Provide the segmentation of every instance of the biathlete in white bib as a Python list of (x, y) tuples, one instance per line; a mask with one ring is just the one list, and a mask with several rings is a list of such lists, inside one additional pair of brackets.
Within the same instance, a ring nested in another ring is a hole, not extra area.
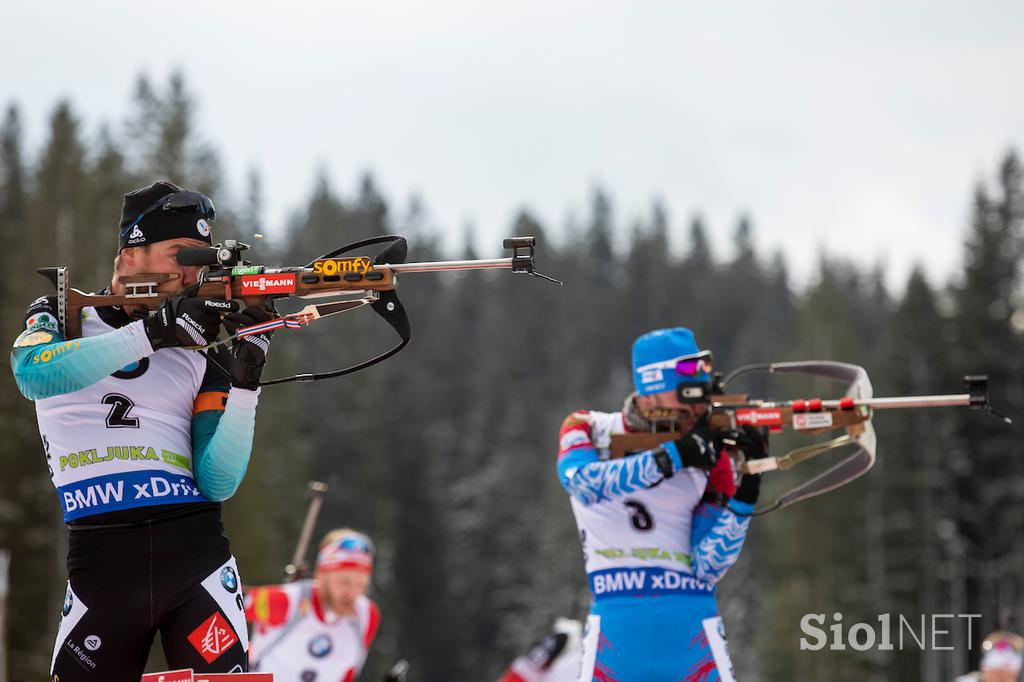
[(279, 585), (252, 588), (247, 592), (246, 616), (253, 624), (252, 648), (250, 652), (251, 670), (274, 673), (274, 679), (283, 682), (352, 682), (359, 675), (380, 623), (380, 613), (376, 604), (365, 595), (370, 583), (374, 550), (371, 540), (363, 534), (347, 528), (329, 532), (322, 541), (317, 559), (314, 579)]
[[(739, 557), (759, 490), (759, 476), (743, 476), (737, 487), (729, 456), (719, 457), (722, 437), (706, 426), (711, 389), (711, 353), (699, 349), (690, 329), (678, 328), (653, 331), (638, 338), (632, 349), (635, 390), (620, 412), (575, 411), (561, 427), (557, 469), (560, 481), (569, 494), (582, 545), (593, 602), (584, 635), (581, 680), (632, 682), (727, 682), (733, 679), (721, 620), (716, 609), (715, 585)], [(659, 448), (617, 459), (609, 458), (612, 434), (651, 430), (651, 418), (675, 420), (680, 437)], [(766, 457), (767, 442), (761, 432), (749, 427), (731, 435), (749, 458)]]
[(159, 631), (169, 666), (205, 672), (245, 671), (248, 646), (239, 573), (222, 528), (220, 502), (232, 496), (244, 476), (250, 456), (260, 377), (269, 345), (269, 334), (246, 338), (221, 354), (220, 361), (232, 374), (224, 377), (202, 354), (185, 348), (213, 342), (222, 325), (229, 331), (269, 319), (257, 307), (234, 313), (233, 303), (191, 297), (201, 269), (176, 263), (179, 248), (209, 246), (215, 211), (210, 198), (163, 181), (125, 195), (113, 276), (106, 293), (125, 294), (124, 276), (154, 273), (177, 275), (157, 288), (172, 295), (153, 316), (136, 306), (87, 308), (82, 311), (82, 338), (67, 339), (58, 321), (62, 306), (56, 297), (40, 297), (27, 309), (24, 332), (15, 341), (10, 362), (21, 394), (34, 400), (46, 461), (69, 530), (68, 583), (49, 674), (61, 682), (135, 682), (143, 671), (153, 639)]

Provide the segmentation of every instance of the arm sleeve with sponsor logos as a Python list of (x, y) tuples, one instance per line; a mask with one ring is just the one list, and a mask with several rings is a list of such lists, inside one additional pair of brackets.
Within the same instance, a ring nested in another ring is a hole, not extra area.
[(235, 493), (245, 475), (251, 454), (259, 389), (251, 390), (230, 387), (229, 381), (210, 364), (195, 402), (192, 426), (193, 450), (193, 463), (198, 487), (205, 496), (214, 501), (225, 501)]
[[(653, 450), (618, 459), (601, 460), (592, 440), (590, 413), (578, 410), (566, 418), (561, 426), (557, 469), (560, 482), (569, 494), (585, 506), (620, 497), (655, 485), (665, 478), (655, 461)], [(681, 470), (682, 465), (678, 452), (673, 448), (666, 448), (670, 455), (675, 471)]]
[(11, 355), (11, 363), (15, 381), (21, 393), (28, 399), (37, 400), (74, 392), (95, 383), (116, 371), (153, 353), (152, 347), (140, 320), (104, 334), (66, 341), (58, 330), (55, 297), (45, 297), (38, 300), (30, 306), (25, 316), (25, 329), (15, 342)]
[(724, 506), (713, 503), (703, 502), (695, 509), (691, 533), (691, 563), (695, 576), (711, 584), (717, 583), (738, 559), (747, 534), (754, 505), (732, 499)]

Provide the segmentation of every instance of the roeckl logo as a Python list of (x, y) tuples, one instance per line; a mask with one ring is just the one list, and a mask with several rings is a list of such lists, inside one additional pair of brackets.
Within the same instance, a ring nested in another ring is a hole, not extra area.
[(277, 274), (275, 275), (247, 275), (241, 277), (241, 287), (243, 295), (248, 294), (295, 293), (295, 274)]

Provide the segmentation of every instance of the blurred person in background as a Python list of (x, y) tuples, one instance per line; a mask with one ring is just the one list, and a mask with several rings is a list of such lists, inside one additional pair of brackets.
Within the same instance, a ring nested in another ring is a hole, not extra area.
[(61, 682), (134, 682), (142, 673), (157, 631), (171, 667), (207, 672), (245, 671), (248, 647), (238, 570), (221, 522), (221, 501), (231, 498), (244, 476), (250, 456), (260, 377), (269, 345), (269, 334), (238, 342), (218, 353), (221, 366), (230, 367), (230, 378), (192, 348), (212, 343), (223, 326), (230, 330), (267, 319), (256, 307), (238, 313), (231, 302), (194, 297), (201, 267), (179, 265), (175, 256), (182, 247), (210, 247), (215, 208), (208, 197), (164, 181), (125, 194), (112, 281), (100, 294), (128, 294), (125, 276), (160, 273), (173, 275), (157, 289), (171, 295), (153, 315), (143, 306), (86, 307), (82, 312), (82, 338), (67, 339), (62, 317), (65, 302), (56, 296), (42, 296), (30, 305), (10, 357), (16, 384), (25, 397), (34, 400), (46, 460), (69, 531), (68, 584), (49, 674)]
[(554, 630), (532, 646), (527, 653), (516, 658), (498, 681), (500, 682), (574, 682), (578, 677), (581, 661), (581, 640), (582, 624), (577, 620), (557, 618), (554, 624)]
[(980, 671), (971, 673), (957, 678), (955, 682), (1018, 682), (1024, 659), (1024, 637), (1015, 633), (1004, 631), (996, 631), (986, 637), (982, 644), (982, 656), (980, 664)]
[(250, 652), (251, 670), (272, 673), (279, 682), (307, 682), (331, 680), (353, 681), (359, 676), (380, 623), (380, 613), (376, 604), (365, 595), (370, 584), (375, 549), (369, 537), (352, 529), (344, 528), (331, 531), (321, 540), (313, 579), (278, 585), (252, 588), (248, 591), (245, 614), (253, 625), (252, 646)]
[[(744, 475), (737, 486), (730, 456), (720, 457), (723, 436), (707, 426), (712, 384), (711, 353), (698, 347), (691, 329), (675, 328), (652, 331), (638, 338), (631, 349), (635, 390), (620, 412), (576, 411), (566, 419), (561, 427), (557, 470), (559, 479), (569, 496), (581, 539), (588, 579), (594, 599), (583, 636), (583, 661), (579, 679), (661, 682), (732, 680), (732, 668), (716, 603), (715, 585), (738, 559), (759, 492), (760, 476)], [(653, 430), (652, 420), (670, 424), (679, 437), (657, 448), (616, 459), (609, 456), (612, 434)], [(730, 436), (749, 460), (767, 456), (767, 440), (760, 430), (746, 427)]]

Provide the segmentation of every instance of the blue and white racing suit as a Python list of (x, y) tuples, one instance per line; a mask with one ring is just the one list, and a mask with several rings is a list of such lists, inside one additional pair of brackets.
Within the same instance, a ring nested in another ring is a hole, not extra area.
[(587, 574), (594, 601), (588, 619), (580, 680), (631, 682), (728, 682), (734, 679), (715, 598), (715, 585), (739, 556), (754, 506), (731, 499), (726, 507), (701, 503), (709, 480), (707, 471), (682, 467), (677, 452), (668, 447), (673, 461), (673, 475), (667, 477), (656, 465), (653, 450), (619, 459), (608, 459), (611, 435), (627, 431), (622, 414), (581, 411), (570, 414), (561, 427), (557, 470), (561, 482), (569, 494), (583, 548)]

